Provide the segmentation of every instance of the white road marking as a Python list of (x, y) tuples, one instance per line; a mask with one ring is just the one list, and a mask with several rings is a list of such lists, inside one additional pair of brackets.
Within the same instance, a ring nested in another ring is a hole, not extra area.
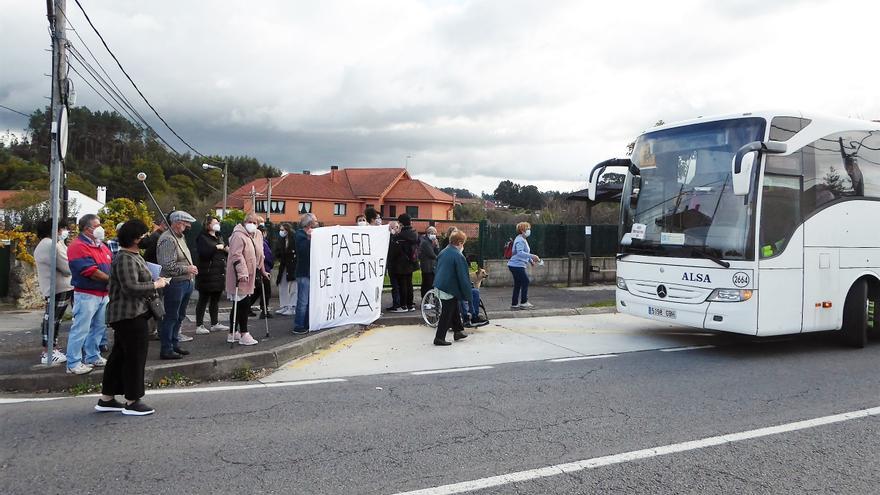
[(433, 370), (410, 372), (411, 375), (422, 375), (439, 374), (460, 372), (480, 370), (488, 369), (492, 369), (494, 366), (487, 365), (485, 366), (479, 366), (467, 367), (453, 368)]
[[(146, 391), (146, 396), (161, 395), (203, 393), (260, 389), (276, 388), (328, 383), (348, 382), (343, 378), (330, 378), (328, 379), (322, 379), (282, 382), (263, 383), (259, 382), (251, 384), (220, 386), (163, 389)], [(0, 398), (0, 404), (10, 404), (32, 402), (39, 402), (78, 398), (91, 398), (100, 397), (100, 394), (83, 394), (85, 395), (42, 398)]]
[(617, 357), (617, 354), (603, 354), (601, 355), (582, 356), (563, 358), (552, 359), (548, 361), (550, 362), (557, 363), (574, 361), (587, 360), (608, 358)]
[(691, 346), (675, 348), (660, 349), (660, 352), (673, 352), (693, 350), (702, 349), (713, 348), (717, 346), (711, 345), (703, 345), (701, 346)]
[(584, 470), (671, 454), (721, 445), (790, 432), (872, 416), (880, 415), (880, 407), (859, 410), (741, 432), (710, 437), (706, 438), (589, 459), (500, 475), (452, 484), (399, 493), (394, 495), (449, 495), (462, 493)]

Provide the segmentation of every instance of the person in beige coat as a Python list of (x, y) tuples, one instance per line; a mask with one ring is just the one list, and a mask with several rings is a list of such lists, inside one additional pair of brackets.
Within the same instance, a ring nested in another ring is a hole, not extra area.
[(241, 345), (254, 345), (258, 343), (248, 331), (247, 326), (250, 302), (258, 277), (268, 278), (264, 268), (263, 235), (258, 231), (259, 217), (252, 213), (247, 215), (243, 223), (235, 227), (229, 241), (229, 252), (227, 260), (226, 279), (226, 290), (227, 296), (236, 306), (230, 314), (230, 329), (226, 340), (230, 343), (237, 342)]
[[(71, 300), (73, 289), (71, 282), (71, 273), (68, 263), (66, 240), (69, 232), (64, 224), (58, 223), (58, 242), (53, 249), (51, 236), (53, 224), (50, 220), (43, 220), (37, 227), (37, 233), (40, 240), (34, 252), (34, 256), (36, 263), (40, 291), (46, 302), (46, 310), (43, 316), (42, 329), (42, 339), (43, 351), (41, 357), (41, 363), (45, 365), (56, 365), (67, 362), (65, 354), (58, 349), (57, 344), (61, 320)], [(53, 256), (56, 260), (56, 265), (54, 275), (56, 283), (55, 290), (55, 311), (53, 348), (50, 356), (48, 352), (48, 322), (50, 309), (48, 304), (51, 288), (51, 280), (53, 276), (51, 264)]]

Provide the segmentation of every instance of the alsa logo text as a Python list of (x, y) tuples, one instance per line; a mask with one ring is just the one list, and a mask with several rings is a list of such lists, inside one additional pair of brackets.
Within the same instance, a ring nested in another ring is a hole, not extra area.
[(689, 272), (684, 272), (682, 278), (683, 281), (694, 282), (707, 283), (711, 283), (710, 277), (708, 273), (705, 274)]

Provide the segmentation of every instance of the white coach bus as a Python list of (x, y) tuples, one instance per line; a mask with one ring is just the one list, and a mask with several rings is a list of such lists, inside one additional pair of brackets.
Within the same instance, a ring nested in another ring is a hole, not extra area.
[(687, 121), (650, 129), (637, 139), (631, 159), (613, 160), (597, 165), (590, 174), (589, 193), (593, 198), (601, 177), (620, 165), (627, 166), (621, 205), (621, 238), (617, 263), (616, 310), (631, 315), (707, 329), (760, 336), (839, 330), (845, 342), (861, 348), (867, 342), (869, 303), (880, 298), (880, 124), (866, 121), (805, 115), (795, 112), (757, 112)]

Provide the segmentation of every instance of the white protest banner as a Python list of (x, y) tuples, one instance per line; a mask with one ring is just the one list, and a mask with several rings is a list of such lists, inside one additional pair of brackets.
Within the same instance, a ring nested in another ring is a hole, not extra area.
[(312, 231), (310, 257), (309, 330), (315, 330), (349, 324), (370, 324), (380, 316), (382, 291), (390, 236), (387, 226), (372, 226), (358, 227), (336, 226), (318, 228)]

